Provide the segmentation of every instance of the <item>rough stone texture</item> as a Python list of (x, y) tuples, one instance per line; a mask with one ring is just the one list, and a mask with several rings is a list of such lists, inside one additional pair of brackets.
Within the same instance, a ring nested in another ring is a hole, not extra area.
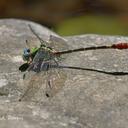
[[(24, 100), (20, 102), (18, 101), (19, 97), (23, 94), (23, 87), (22, 76), (23, 74), (18, 71), (18, 67), (23, 63), (21, 58), (22, 50), (26, 45), (24, 40), (31, 40), (38, 41), (28, 28), (27, 23), (31, 24), (44, 40), (48, 40), (50, 34), (56, 34), (45, 28), (35, 23), (27, 21), (19, 20), (8, 19), (4, 20), (0, 20), (0, 96), (0, 128), (27, 128), (68, 128), (127, 128), (128, 124), (128, 76), (114, 76), (100, 73), (96, 72), (85, 71), (69, 70), (64, 70), (58, 71), (65, 74), (66, 76), (62, 82), (65, 86), (59, 90), (59, 92), (51, 98), (47, 98), (44, 94), (46, 88), (45, 83), (37, 84), (37, 86), (43, 86), (42, 88), (36, 89), (37, 94), (42, 92), (42, 95), (31, 95), (30, 99)], [(64, 56), (61, 63), (68, 65), (78, 66), (88, 68), (98, 69), (106, 71), (128, 71), (128, 61), (127, 50), (98, 50), (96, 51), (89, 51), (85, 52), (73, 53), (69, 55)], [(58, 51), (57, 46), (60, 50), (65, 49), (71, 49), (75, 48), (91, 46), (109, 44), (120, 42), (128, 42), (128, 37), (121, 37), (117, 36), (113, 37), (109, 36), (89, 35), (80, 35), (82, 36), (66, 37), (67, 41), (64, 45), (64, 42), (57, 45), (56, 48)], [(45, 81), (45, 75), (41, 77)], [(35, 97), (33, 102), (33, 97)], [(22, 86), (18, 86), (21, 84)]]

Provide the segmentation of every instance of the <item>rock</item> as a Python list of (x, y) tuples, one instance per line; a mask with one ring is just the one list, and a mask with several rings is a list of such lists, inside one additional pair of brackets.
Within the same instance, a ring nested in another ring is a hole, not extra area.
[[(28, 21), (12, 19), (4, 19), (0, 21), (0, 89), (0, 127), (12, 128), (16, 126), (19, 128), (24, 127), (33, 128), (37, 127), (38, 128), (61, 128), (65, 127), (72, 128), (120, 128), (120, 127), (127, 128), (128, 108), (128, 76), (126, 75), (117, 76), (105, 74), (97, 72), (89, 71), (83, 71), (64, 69), (63, 71), (62, 69), (50, 70), (53, 75), (54, 79), (56, 78), (55, 74), (59, 73), (61, 78), (54, 81), (56, 86), (64, 85), (57, 93), (53, 93), (53, 97), (46, 97), (45, 93), (47, 89), (45, 82), (47, 80), (46, 73), (36, 74), (30, 73), (26, 75), (26, 81), (22, 80), (23, 74), (17, 70), (19, 66), (24, 63), (21, 57), (23, 49), (26, 45), (25, 40), (27, 40), (35, 44), (37, 43), (39, 46), (39, 40), (35, 36), (29, 29), (28, 24), (30, 24), (33, 28), (40, 36), (43, 40), (48, 41), (51, 34), (60, 37), (46, 28), (38, 24)], [(63, 56), (60, 65), (69, 65), (82, 67), (101, 70), (103, 71), (110, 72), (118, 71), (122, 72), (128, 72), (128, 63), (127, 50), (114, 50), (111, 49), (107, 50), (102, 50), (90, 51), (75, 53)], [(50, 43), (47, 45), (53, 46), (57, 50), (62, 50), (99, 45), (108, 45), (113, 43), (122, 42), (128, 42), (128, 37), (110, 36), (105, 36), (89, 34), (87, 35), (83, 35), (63, 38), (62, 42)], [(24, 95), (24, 93), (29, 86), (30, 89), (21, 102), (18, 101), (19, 98)], [(32, 82), (28, 84), (29, 80), (33, 80)]]

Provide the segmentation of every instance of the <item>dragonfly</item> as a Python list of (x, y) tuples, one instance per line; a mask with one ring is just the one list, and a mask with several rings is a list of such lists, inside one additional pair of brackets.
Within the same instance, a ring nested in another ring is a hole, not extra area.
[[(55, 95), (59, 90), (62, 86), (62, 82), (63, 84), (65, 79), (66, 78), (63, 72), (60, 73), (60, 70), (55, 70), (58, 69), (69, 69), (93, 71), (101, 73), (103, 73), (111, 75), (128, 75), (128, 72), (110, 72), (94, 69), (86, 68), (71, 66), (60, 65), (61, 60), (63, 55), (77, 52), (84, 51), (94, 50), (107, 49), (120, 49), (120, 50), (124, 49), (128, 49), (128, 43), (118, 43), (110, 45), (97, 46), (85, 47), (74, 49), (67, 50), (57, 51), (52, 47), (47, 46), (47, 44), (48, 42), (43, 40), (35, 31), (31, 25), (30, 24), (28, 25), (30, 30), (36, 37), (40, 42), (40, 47), (39, 47), (37, 52), (30, 63), (25, 63), (19, 67), (19, 69), (21, 72), (25, 72), (25, 74), (23, 76), (24, 81), (26, 82), (26, 86), (27, 88), (23, 94), (20, 98), (19, 101), (26, 99), (25, 97), (32, 97), (34, 92), (35, 93), (39, 90), (43, 82), (46, 81), (46, 89), (45, 93), (46, 97), (51, 97)], [(53, 35), (50, 35), (49, 39), (50, 41), (54, 41), (59, 40), (61, 44), (62, 39), (61, 38)], [(30, 74), (30, 78), (26, 78), (26, 74)], [(33, 93), (29, 96), (27, 95), (30, 93)], [(33, 74), (31, 73), (29, 72), (33, 72)], [(37, 82), (38, 84), (38, 85), (36, 84)]]

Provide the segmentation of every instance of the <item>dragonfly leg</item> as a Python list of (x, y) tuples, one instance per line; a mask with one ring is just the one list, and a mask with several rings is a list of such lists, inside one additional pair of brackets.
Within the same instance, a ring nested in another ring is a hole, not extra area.
[[(51, 82), (49, 79), (47, 82), (49, 88), (52, 89)], [(47, 90), (45, 95), (48, 97), (50, 97), (50, 95)]]
[(59, 66), (59, 64), (56, 60), (55, 58), (53, 59), (57, 66)]

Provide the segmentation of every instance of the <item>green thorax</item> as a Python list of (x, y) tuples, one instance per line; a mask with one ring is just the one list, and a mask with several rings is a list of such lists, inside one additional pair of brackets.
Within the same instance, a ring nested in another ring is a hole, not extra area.
[(31, 49), (31, 53), (34, 53), (38, 51), (40, 49), (36, 47), (35, 47)]

